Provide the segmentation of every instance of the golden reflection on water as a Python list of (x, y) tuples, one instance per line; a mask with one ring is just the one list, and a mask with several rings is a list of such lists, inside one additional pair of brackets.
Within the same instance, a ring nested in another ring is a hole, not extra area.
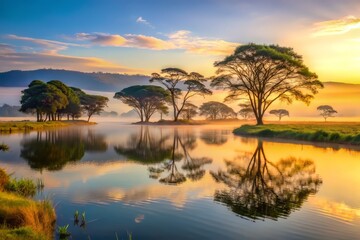
[[(47, 134), (45, 138), (50, 138), (54, 144), (45, 143), (35, 132), (21, 140), (19, 136), (7, 136), (10, 138), (19, 138), (20, 152), (28, 149), (29, 144), (34, 145), (30, 149), (55, 147), (51, 159), (56, 159), (59, 143), (63, 143), (63, 151), (76, 152), (81, 159), (71, 158), (75, 155), (64, 154), (61, 162), (53, 167), (37, 164), (33, 170), (28, 165), (12, 163), (8, 161), (0, 163), (2, 167), (18, 176), (26, 176), (43, 179), (47, 189), (63, 188), (68, 190), (68, 198), (75, 202), (89, 202), (106, 204), (119, 201), (130, 204), (136, 204), (164, 200), (168, 201), (174, 206), (181, 209), (190, 201), (205, 198), (212, 198), (221, 191), (233, 190), (231, 194), (244, 194), (244, 189), (239, 192), (240, 180), (252, 175), (237, 175), (242, 178), (224, 178), (220, 181), (215, 177), (216, 173), (228, 174), (229, 166), (248, 166), (253, 156), (259, 149), (259, 140), (252, 138), (235, 137), (231, 132), (234, 126), (218, 126), (160, 127), (120, 126), (116, 129), (107, 130), (81, 131), (63, 134), (78, 144), (75, 149), (59, 134)], [(310, 188), (308, 194), (316, 194), (308, 200), (311, 205), (335, 218), (350, 222), (359, 219), (360, 199), (360, 152), (354, 150), (325, 148), (293, 143), (280, 143), (263, 140), (261, 147), (272, 169), (267, 174), (268, 188), (261, 188), (250, 194), (260, 196), (258, 191), (275, 190), (289, 195), (286, 199), (298, 199), (296, 206), (285, 205), (290, 212), (302, 207), (303, 201), (307, 201), (307, 197), (300, 199), (291, 194), (299, 193), (298, 189), (305, 186), (302, 178), (311, 176), (318, 177), (322, 183)], [(274, 180), (274, 176), (282, 175), (273, 171), (283, 171), (286, 165), (292, 166), (290, 170), (297, 172), (287, 179)], [(266, 201), (271, 204), (263, 207), (277, 211), (273, 206), (279, 203), (265, 194)], [(231, 201), (239, 200), (245, 195), (232, 195)], [(93, 186), (90, 182), (103, 181), (99, 186)], [(0, 142), (6, 142), (6, 137), (0, 136)], [(291, 186), (291, 182), (297, 182), (298, 186)], [(80, 182), (81, 188), (73, 187)], [(294, 159), (292, 163), (283, 160)], [(171, 174), (178, 177), (170, 179)], [(15, 157), (19, 157), (18, 153), (13, 153)], [(251, 181), (245, 187), (249, 189)], [(155, 171), (160, 176), (153, 176)], [(268, 217), (267, 212), (261, 216)], [(305, 164), (308, 168), (301, 169)], [(71, 161), (65, 161), (70, 156)], [(276, 214), (270, 217), (277, 218)], [(236, 168), (229, 169), (234, 172)]]

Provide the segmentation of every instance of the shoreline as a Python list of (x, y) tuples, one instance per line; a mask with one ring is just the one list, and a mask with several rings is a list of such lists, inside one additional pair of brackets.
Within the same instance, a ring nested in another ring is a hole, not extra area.
[(66, 121), (52, 121), (44, 122), (22, 121), (0, 121), (0, 134), (4, 133), (7, 134), (22, 132), (27, 132), (37, 130), (42, 130), (55, 128), (71, 126), (73, 126), (94, 125), (98, 123), (93, 122), (89, 122), (81, 120), (68, 120), (70, 121), (64, 120)]
[(292, 141), (300, 142), (304, 144), (308, 143), (314, 145), (337, 145), (337, 147), (345, 147), (360, 148), (360, 123), (328, 123), (324, 124), (312, 123), (295, 124), (271, 124), (256, 126), (258, 125), (244, 125), (233, 130), (234, 134), (239, 136), (263, 138), (269, 140), (274, 140), (277, 142)]

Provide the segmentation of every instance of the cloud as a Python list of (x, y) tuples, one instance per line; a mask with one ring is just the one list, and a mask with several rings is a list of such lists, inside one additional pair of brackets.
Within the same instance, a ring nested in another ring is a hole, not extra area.
[(100, 58), (92, 57), (80, 57), (65, 55), (58, 54), (53, 52), (51, 53), (35, 52), (30, 53), (24, 52), (16, 52), (14, 48), (9, 45), (0, 43), (0, 71), (7, 71), (17, 69), (27, 70), (31, 69), (46, 68), (50, 68), (63, 69), (84, 71), (88, 72), (99, 71), (111, 72), (134, 73), (141, 73), (142, 71), (138, 69), (134, 69), (119, 65), (105, 60)]
[(332, 20), (319, 22), (314, 24), (313, 35), (314, 36), (334, 35), (343, 34), (355, 29), (360, 29), (360, 18), (359, 18), (352, 16), (346, 16), (346, 17), (339, 19)]
[(137, 18), (136, 21), (137, 23), (144, 24), (153, 28), (155, 28), (150, 24), (151, 23), (146, 20), (141, 16)]
[(74, 36), (76, 40), (89, 41), (95, 44), (97, 44), (103, 46), (123, 46), (126, 44), (127, 40), (123, 37), (119, 35), (113, 35), (101, 33), (95, 33), (91, 34), (87, 33), (78, 33)]
[(75, 35), (75, 40), (88, 41), (95, 45), (105, 46), (124, 47), (142, 48), (147, 49), (159, 50), (163, 50), (175, 48), (174, 45), (161, 39), (149, 36), (141, 35), (137, 35), (129, 34), (122, 36), (116, 34), (94, 33), (79, 33)]
[(6, 38), (14, 40), (25, 41), (38, 45), (42, 48), (42, 53), (51, 54), (55, 54), (60, 51), (66, 49), (70, 46), (81, 46), (83, 45), (73, 43), (69, 43), (58, 41), (42, 39), (26, 37), (10, 34), (5, 36)]
[(124, 47), (141, 48), (155, 50), (160, 50), (183, 49), (187, 52), (208, 55), (227, 55), (233, 52), (235, 48), (240, 44), (219, 39), (213, 39), (193, 36), (190, 31), (181, 30), (168, 35), (167, 34), (167, 39), (161, 39), (156, 37), (143, 35), (127, 34), (123, 36), (115, 34), (97, 33), (79, 33), (75, 35), (75, 39), (81, 41), (88, 41), (94, 45)]
[(177, 48), (184, 49), (189, 52), (194, 53), (202, 54), (217, 55), (226, 55), (231, 54), (234, 50), (239, 44), (239, 43), (225, 41), (220, 39), (209, 39), (200, 37), (192, 36), (190, 31), (184, 30), (180, 30), (169, 35), (169, 41), (173, 43)]

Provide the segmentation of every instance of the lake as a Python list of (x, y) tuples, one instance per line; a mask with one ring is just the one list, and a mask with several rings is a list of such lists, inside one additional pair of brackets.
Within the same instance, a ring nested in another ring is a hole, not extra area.
[[(54, 203), (57, 215), (57, 227), (68, 224), (73, 239), (117, 239), (128, 239), (128, 233), (135, 239), (360, 239), (360, 151), (334, 147), (321, 147), (298, 143), (285, 143), (234, 136), (231, 131), (237, 126), (227, 125), (185, 126), (144, 126), (115, 123), (101, 123), (95, 126), (71, 127), (48, 131), (0, 135), (0, 142), (10, 146), (10, 152), (0, 153), (0, 166), (17, 177), (28, 177), (36, 180), (41, 179), (45, 185), (44, 189), (38, 191), (37, 199), (51, 198)], [(86, 225), (75, 224), (73, 217), (75, 210), (86, 214)]]

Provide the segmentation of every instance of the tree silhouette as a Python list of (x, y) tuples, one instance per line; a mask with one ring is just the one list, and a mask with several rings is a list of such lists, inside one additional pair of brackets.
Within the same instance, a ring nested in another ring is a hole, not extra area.
[(122, 90), (122, 91), (115, 93), (114, 98), (120, 100), (124, 103), (134, 108), (140, 118), (140, 121), (143, 122), (143, 121), (148, 122), (153, 114), (157, 111), (163, 113), (167, 112), (166, 102), (169, 101), (169, 96), (168, 92), (161, 87), (157, 86), (145, 85), (134, 85), (136, 86), (131, 86)]
[(218, 68), (217, 75), (212, 81), (212, 86), (229, 90), (229, 94), (225, 100), (238, 100), (241, 95), (247, 97), (252, 108), (257, 121), (257, 125), (263, 125), (263, 115), (275, 100), (281, 100), (290, 103), (295, 99), (309, 104), (314, 94), (316, 94), (318, 89), (323, 87), (322, 83), (317, 79), (317, 75), (313, 73), (304, 65), (302, 57), (294, 52), (292, 48), (281, 47), (277, 45), (259, 45), (251, 43), (246, 45), (242, 45), (237, 48), (232, 55), (225, 57), (225, 59), (214, 63), (214, 66)]
[(238, 113), (242, 117), (246, 120), (247, 120), (254, 117), (254, 113), (250, 103), (246, 102), (248, 103), (240, 103), (239, 105), (241, 108)]
[(318, 175), (316, 175), (314, 162), (307, 159), (299, 159), (292, 157), (282, 159), (278, 162), (274, 163), (267, 159), (261, 142), (260, 140), (254, 153), (249, 155), (239, 157), (233, 161), (226, 161), (226, 171), (211, 172), (214, 179), (218, 182), (226, 184), (228, 188), (223, 190), (216, 190), (214, 197), (215, 201), (226, 204), (233, 212), (247, 219), (257, 220), (266, 218), (274, 220), (288, 216), (294, 211), (301, 208), (302, 204), (310, 194), (315, 194), (322, 182)]
[[(164, 86), (169, 92), (173, 109), (174, 121), (177, 121), (187, 102), (188, 103), (190, 98), (196, 95), (200, 95), (203, 96), (207, 95), (211, 95), (213, 93), (203, 84), (206, 80), (201, 74), (194, 72), (188, 73), (182, 69), (174, 68), (161, 69), (161, 73), (153, 73), (150, 82), (158, 82)], [(181, 85), (186, 88), (183, 95), (180, 86)]]
[(279, 122), (282, 118), (282, 117), (287, 116), (289, 116), (289, 112), (287, 110), (283, 109), (273, 109), (275, 110), (271, 110), (269, 113), (274, 115), (278, 117), (279, 118)]
[(170, 137), (169, 135), (163, 135), (162, 130), (159, 134), (155, 134), (151, 132), (148, 126), (140, 126), (139, 131), (129, 136), (128, 140), (124, 144), (120, 144), (114, 147), (114, 150), (119, 154), (125, 156), (131, 160), (144, 164), (152, 164), (161, 162), (171, 157), (172, 147), (170, 146), (168, 141)]
[(320, 111), (320, 114), (323, 118), (324, 116), (325, 123), (328, 117), (333, 117), (337, 112), (338, 111), (334, 110), (332, 106), (326, 105), (322, 105), (317, 107), (317, 110)]
[(199, 111), (200, 111), (200, 115), (205, 116), (209, 119), (214, 120), (219, 119), (236, 118), (236, 114), (233, 109), (229, 107), (225, 104), (220, 102), (214, 101), (210, 101), (205, 103), (204, 103), (200, 106)]
[(227, 131), (221, 130), (203, 130), (200, 137), (206, 144), (211, 145), (221, 145), (227, 142), (228, 137), (227, 136)]
[(205, 173), (203, 166), (212, 162), (212, 160), (208, 158), (195, 158), (191, 156), (191, 152), (196, 146), (196, 138), (194, 134), (189, 131), (185, 131), (181, 133), (175, 128), (173, 133), (162, 134), (162, 131), (156, 133), (151, 131), (148, 126), (140, 126), (139, 131), (136, 133), (131, 135), (124, 144), (120, 144), (115, 147), (114, 148), (117, 153), (125, 156), (130, 160), (143, 164), (149, 165), (148, 169), (150, 178), (157, 179), (162, 183), (172, 185), (183, 183), (188, 179), (196, 181), (202, 178)]
[(186, 181), (186, 179), (190, 179), (193, 181), (199, 180), (204, 176), (205, 172), (203, 166), (212, 162), (212, 159), (203, 157), (197, 158), (192, 157), (190, 151), (196, 147), (196, 137), (188, 131), (184, 134), (180, 134), (176, 128), (173, 135), (172, 151), (171, 158), (166, 160), (159, 166), (153, 166), (149, 167), (150, 177), (157, 179), (159, 179), (159, 182), (166, 184), (174, 185), (182, 183)]

